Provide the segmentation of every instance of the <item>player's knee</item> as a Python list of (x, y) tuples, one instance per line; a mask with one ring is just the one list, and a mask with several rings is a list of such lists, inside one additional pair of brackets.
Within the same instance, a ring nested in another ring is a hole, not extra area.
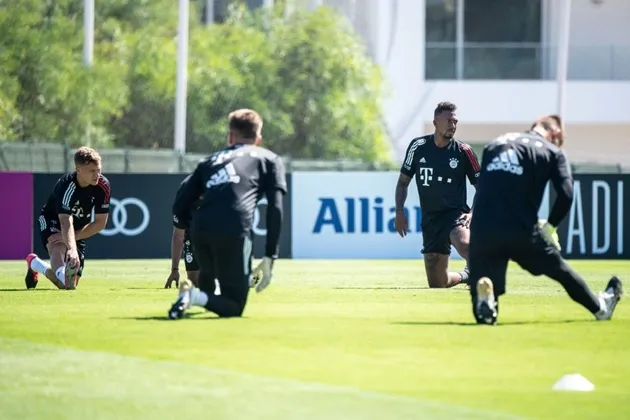
[(244, 312), (244, 305), (240, 305), (238, 304), (228, 308), (226, 308), (226, 310), (221, 312), (216, 314), (221, 318), (237, 318), (242, 317), (242, 316)]

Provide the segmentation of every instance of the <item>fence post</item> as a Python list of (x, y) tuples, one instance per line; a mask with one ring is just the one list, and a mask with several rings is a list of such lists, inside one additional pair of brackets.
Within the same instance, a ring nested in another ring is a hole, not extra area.
[(64, 142), (63, 147), (63, 156), (64, 168), (64, 172), (68, 172), (70, 171), (69, 152), (70, 149), (68, 144), (66, 143), (68, 142)]
[(130, 165), (129, 150), (126, 148), (125, 148), (123, 153), (124, 167), (124, 173), (129, 173), (130, 171)]

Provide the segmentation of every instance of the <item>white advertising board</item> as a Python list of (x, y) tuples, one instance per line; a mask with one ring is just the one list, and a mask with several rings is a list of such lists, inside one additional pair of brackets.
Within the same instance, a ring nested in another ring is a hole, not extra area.
[[(399, 172), (297, 172), (293, 173), (292, 204), (292, 258), (365, 259), (405, 259), (422, 257), (421, 211), (415, 181), (410, 184), (406, 204), (410, 233), (403, 239), (394, 230), (395, 201), (394, 194)], [(468, 202), (471, 206), (474, 195), (474, 188), (468, 184)], [(451, 254), (453, 258), (461, 258), (454, 249)]]

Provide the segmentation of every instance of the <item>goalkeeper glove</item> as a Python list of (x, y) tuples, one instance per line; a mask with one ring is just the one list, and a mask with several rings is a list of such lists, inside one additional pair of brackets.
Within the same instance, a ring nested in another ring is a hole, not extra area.
[(262, 292), (270, 283), (272, 279), (272, 272), (274, 260), (269, 257), (263, 257), (262, 261), (259, 264), (253, 271), (253, 278), (257, 293)]
[(538, 220), (538, 226), (542, 233), (543, 238), (550, 244), (559, 251), (561, 251), (561, 246), (559, 242), (559, 238), (556, 231), (556, 227), (552, 226), (548, 221), (544, 220)]

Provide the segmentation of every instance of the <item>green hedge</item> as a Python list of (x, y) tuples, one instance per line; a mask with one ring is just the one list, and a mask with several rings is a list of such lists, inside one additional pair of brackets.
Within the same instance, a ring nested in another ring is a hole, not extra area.
[[(221, 25), (202, 26), (195, 7), (191, 12), (187, 137), (188, 151), (203, 153), (224, 146), (226, 139), (225, 119), (229, 110), (248, 106), (259, 111), (265, 120), (263, 134), (265, 144), (281, 154), (308, 159), (353, 159), (370, 162), (388, 160), (389, 154), (382, 114), (383, 79), (378, 67), (370, 60), (363, 45), (343, 18), (325, 7), (312, 12), (300, 10), (287, 18), (280, 10), (251, 12), (238, 5), (231, 8), (229, 19)], [(96, 5), (96, 40), (94, 65), (90, 70), (82, 65), (82, 2), (73, 0), (21, 0), (0, 3), (0, 134), (0, 138), (17, 141), (42, 142), (47, 141), (66, 142), (73, 146), (85, 143), (88, 134), (92, 145), (99, 147), (169, 148), (173, 143), (177, 28), (177, 0), (97, 0)]]

